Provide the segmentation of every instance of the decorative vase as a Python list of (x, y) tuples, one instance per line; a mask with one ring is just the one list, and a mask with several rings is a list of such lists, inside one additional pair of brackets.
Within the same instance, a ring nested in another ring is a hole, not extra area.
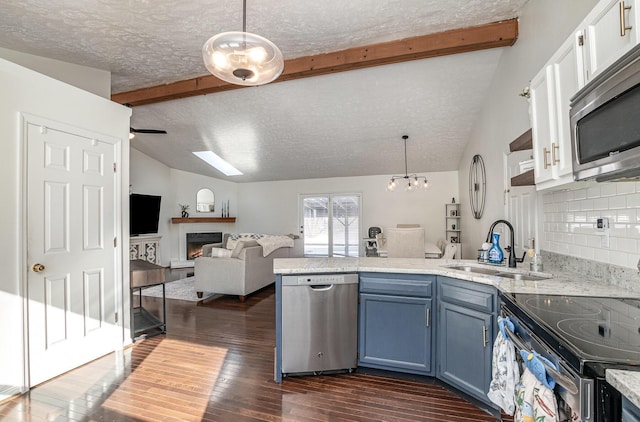
[(182, 211), (181, 215), (183, 219), (184, 218), (188, 218), (189, 217), (189, 213), (186, 211)]
[(493, 233), (492, 240), (492, 244), (488, 252), (488, 259), (489, 263), (496, 264), (502, 264), (504, 257), (503, 251), (500, 246), (499, 241), (500, 235), (497, 233)]

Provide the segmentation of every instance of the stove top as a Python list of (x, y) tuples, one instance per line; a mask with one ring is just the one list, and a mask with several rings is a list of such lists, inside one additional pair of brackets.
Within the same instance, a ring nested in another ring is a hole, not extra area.
[[(628, 365), (633, 366), (640, 366), (640, 300), (598, 297), (565, 296), (526, 294), (502, 294), (504, 303), (514, 305), (519, 309), (516, 315), (524, 318), (527, 325), (569, 361), (573, 361), (573, 366), (582, 373), (582, 367), (586, 362)], [(513, 306), (508, 306), (513, 310)]]

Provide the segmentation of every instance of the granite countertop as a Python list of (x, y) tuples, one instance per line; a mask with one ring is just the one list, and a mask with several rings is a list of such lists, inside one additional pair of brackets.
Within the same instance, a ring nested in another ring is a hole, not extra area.
[[(362, 257), (364, 258), (286, 258), (274, 260), (274, 272), (283, 275), (355, 272), (379, 272), (441, 275), (491, 285), (505, 293), (553, 294), (562, 295), (640, 298), (639, 292), (611, 285), (600, 280), (590, 279), (576, 273), (549, 269), (550, 273), (535, 273), (527, 271), (526, 267), (513, 268), (499, 267), (478, 263), (474, 260), (417, 259)], [(619, 370), (606, 370), (606, 380), (639, 408), (640, 406), (640, 372)], [(446, 267), (465, 265), (496, 269), (502, 272), (516, 272), (530, 275), (549, 276), (548, 279), (532, 281), (519, 280), (467, 272)]]
[(619, 391), (626, 397), (636, 406), (640, 408), (640, 372), (623, 370), (606, 370), (606, 381)]
[[(473, 260), (421, 259), (361, 257), (363, 258), (278, 258), (274, 260), (274, 273), (284, 275), (359, 272), (377, 272), (438, 275), (452, 277), (494, 286), (504, 293), (559, 294), (565, 295), (640, 298), (640, 293), (611, 285), (566, 272), (537, 273), (528, 271), (525, 267), (513, 268), (480, 264)], [(464, 265), (487, 268), (496, 269), (502, 272), (515, 272), (529, 275), (548, 276), (549, 278), (535, 281), (521, 280), (515, 280), (508, 278), (486, 275), (447, 268), (456, 265)]]

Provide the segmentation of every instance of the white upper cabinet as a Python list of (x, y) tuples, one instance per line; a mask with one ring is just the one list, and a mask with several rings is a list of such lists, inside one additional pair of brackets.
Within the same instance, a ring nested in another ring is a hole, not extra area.
[(573, 181), (571, 137), (571, 130), (569, 118), (570, 100), (577, 92), (633, 47), (639, 43), (637, 23), (640, 23), (640, 14), (636, 5), (640, 0), (601, 0), (532, 80), (530, 85), (531, 103), (531, 118), (533, 142), (535, 183), (538, 190), (554, 187)]
[(532, 135), (533, 141), (534, 173), (536, 186), (540, 186), (543, 182), (547, 182), (553, 178), (550, 162), (550, 156), (551, 140), (555, 133), (554, 109), (553, 74), (549, 66), (545, 66), (532, 80), (530, 86), (531, 114)]
[(578, 31), (573, 38), (568, 39), (555, 54), (550, 61), (553, 70), (555, 87), (555, 101), (557, 130), (555, 142), (551, 146), (551, 164), (556, 178), (571, 176), (568, 180), (573, 181), (571, 142), (571, 133), (569, 117), (570, 100), (585, 84), (583, 68), (583, 51), (579, 42), (582, 32)]
[(605, 69), (639, 42), (637, 25), (638, 19), (637, 0), (601, 0), (594, 8), (584, 21), (585, 35), (584, 41), (587, 48), (586, 72), (587, 80), (590, 80)]
[(569, 100), (584, 84), (583, 59), (583, 51), (579, 43), (582, 33), (578, 31), (562, 45), (545, 66), (532, 80), (530, 85), (531, 101), (531, 116), (533, 143), (535, 181), (537, 189), (544, 189), (573, 181), (572, 168), (570, 127), (569, 122)]

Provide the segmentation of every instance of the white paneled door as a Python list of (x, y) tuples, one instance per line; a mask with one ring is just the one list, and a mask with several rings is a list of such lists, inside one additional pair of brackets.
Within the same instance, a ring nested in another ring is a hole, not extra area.
[(28, 238), (27, 253), (29, 270), (27, 279), (28, 315), (29, 385), (33, 386), (114, 350), (118, 337), (115, 312), (115, 249), (114, 244), (115, 226), (115, 148), (113, 144), (73, 133), (68, 127), (58, 128), (26, 123), (24, 133), (27, 144)]

